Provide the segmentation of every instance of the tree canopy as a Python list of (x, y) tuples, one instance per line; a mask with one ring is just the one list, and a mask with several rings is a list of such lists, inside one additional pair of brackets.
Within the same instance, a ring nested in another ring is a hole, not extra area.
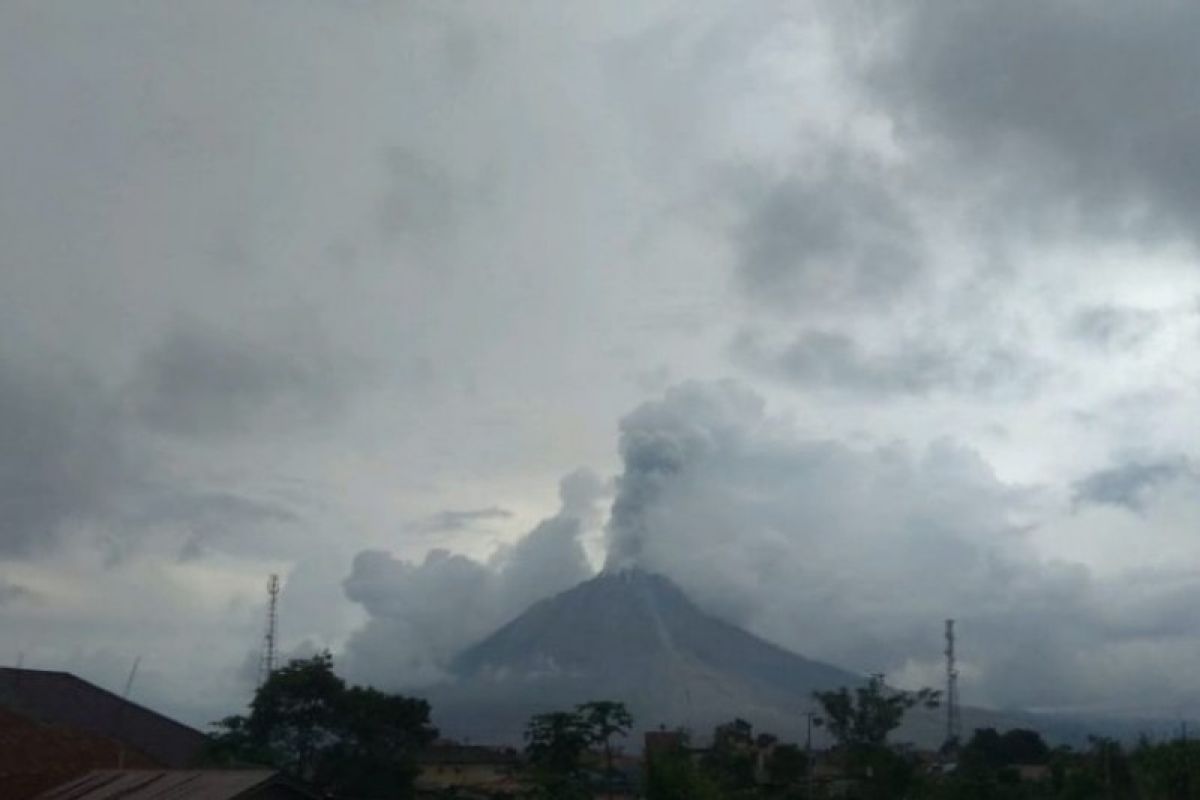
[(849, 749), (884, 746), (889, 734), (901, 724), (906, 713), (914, 707), (936, 708), (939, 703), (940, 692), (926, 687), (915, 692), (896, 690), (886, 686), (882, 676), (874, 675), (867, 682), (852, 691), (846, 687), (831, 691), (817, 691), (812, 694), (823, 710), (827, 727), (839, 744)]
[(437, 735), (429, 720), (430, 707), (424, 700), (389, 694), (368, 687), (348, 686), (334, 673), (332, 656), (327, 651), (307, 659), (296, 659), (274, 672), (256, 692), (247, 716), (232, 716), (215, 723), (218, 730), (211, 738), (210, 757), (219, 764), (261, 764), (275, 767), (307, 781), (322, 790), (368, 800), (409, 796), (416, 772), (414, 755)]
[(613, 701), (599, 700), (580, 704), (571, 711), (560, 711), (536, 715), (530, 719), (525, 732), (527, 757), (543, 790), (553, 797), (562, 798), (584, 795), (583, 759), (590, 747), (601, 747), (605, 757), (605, 780), (610, 782), (614, 778), (613, 761), (613, 738), (626, 736), (634, 721), (624, 704)]

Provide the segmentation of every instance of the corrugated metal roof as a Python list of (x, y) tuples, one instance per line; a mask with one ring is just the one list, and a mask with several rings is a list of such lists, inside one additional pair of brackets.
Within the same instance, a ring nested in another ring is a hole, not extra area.
[(194, 766), (206, 743), (206, 738), (201, 732), (144, 707), (140, 706), (68, 673), (28, 669), (0, 668), (0, 706), (42, 723), (64, 725), (120, 741), (150, 757), (161, 766), (177, 768)]
[(279, 779), (278, 773), (268, 770), (100, 770), (91, 773), (40, 795), (36, 800), (233, 800), (253, 796), (253, 791), (269, 783), (281, 782), (293, 789), (297, 798), (317, 796)]

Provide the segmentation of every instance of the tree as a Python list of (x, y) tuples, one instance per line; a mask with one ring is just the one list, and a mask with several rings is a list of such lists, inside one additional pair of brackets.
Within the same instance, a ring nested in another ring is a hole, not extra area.
[(1041, 736), (1037, 731), (1021, 728), (1015, 728), (1004, 732), (1001, 736), (1001, 747), (1006, 763), (1011, 764), (1045, 764), (1049, 760), (1050, 750)]
[[(357, 797), (393, 797), (395, 787), (410, 787), (417, 774), (416, 764), (412, 757), (432, 740), (431, 730), (428, 726), (429, 706), (425, 701), (381, 692), (373, 688), (356, 686), (345, 690), (338, 704), (338, 739), (330, 748), (327, 759), (327, 767), (331, 783), (339, 787), (340, 794)], [(409, 757), (396, 757), (406, 753)]]
[(527, 757), (536, 770), (539, 784), (553, 797), (566, 797), (583, 792), (583, 757), (589, 747), (597, 746), (604, 749), (606, 768), (606, 780), (611, 781), (614, 775), (612, 740), (614, 736), (626, 736), (634, 721), (623, 703), (611, 701), (591, 701), (576, 706), (572, 711), (546, 713), (533, 716), (527, 725), (525, 733)]
[(573, 712), (552, 712), (533, 716), (530, 720), (525, 731), (527, 759), (534, 770), (536, 781), (543, 795), (549, 798), (573, 798), (586, 796), (582, 778), (582, 756), (586, 751), (589, 741), (588, 732), (579, 715)]
[(814, 692), (813, 696), (823, 709), (827, 726), (838, 743), (849, 750), (881, 747), (886, 744), (887, 736), (900, 725), (909, 710), (918, 705), (930, 709), (937, 708), (940, 692), (927, 688), (912, 692), (891, 689), (885, 685), (881, 675), (873, 675), (864, 686), (857, 687), (852, 694), (846, 686), (834, 691)]
[(362, 687), (348, 687), (333, 671), (332, 657), (327, 651), (308, 659), (293, 660), (272, 674), (256, 692), (248, 716), (230, 716), (215, 724), (219, 731), (211, 737), (210, 758), (220, 764), (256, 763), (275, 767), (308, 781), (321, 790), (367, 799), (403, 797), (410, 793), (415, 771), (414, 755), (437, 735), (429, 723), (429, 705), (424, 701)]
[(927, 688), (914, 692), (895, 690), (885, 685), (882, 675), (875, 675), (852, 692), (846, 686), (834, 691), (814, 692), (814, 697), (824, 711), (825, 723), (843, 751), (848, 768), (864, 778), (864, 788), (870, 797), (898, 797), (907, 793), (914, 778), (914, 766), (911, 760), (887, 748), (887, 736), (901, 724), (906, 713), (914, 707), (937, 708), (940, 692)]
[(577, 706), (576, 712), (587, 732), (589, 744), (602, 746), (605, 756), (606, 771), (609, 778), (613, 775), (613, 763), (612, 736), (625, 737), (632, 726), (634, 720), (623, 703), (611, 701), (591, 701)]
[(645, 795), (648, 800), (723, 800), (723, 796), (718, 786), (708, 774), (697, 766), (690, 750), (690, 736), (686, 730), (678, 729), (674, 746), (645, 752)]
[(769, 781), (776, 786), (789, 786), (797, 784), (807, 775), (808, 769), (807, 755), (797, 744), (777, 744), (771, 751), (766, 760), (765, 769)]
[(272, 765), (311, 781), (318, 766), (316, 754), (336, 741), (338, 703), (345, 690), (345, 684), (333, 671), (332, 655), (325, 651), (308, 659), (292, 660), (284, 667), (275, 671), (256, 692), (246, 726), (253, 742), (260, 745), (271, 755)]
[(751, 723), (739, 718), (714, 727), (712, 747), (704, 760), (703, 765), (718, 785), (728, 793), (743, 792), (753, 790), (756, 782), (757, 751)]

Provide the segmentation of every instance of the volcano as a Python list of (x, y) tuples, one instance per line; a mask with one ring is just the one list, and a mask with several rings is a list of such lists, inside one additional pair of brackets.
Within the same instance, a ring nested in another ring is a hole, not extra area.
[[(517, 618), (459, 655), (451, 665), (452, 681), (429, 692), (436, 722), (447, 735), (496, 742), (519, 742), (525, 723), (532, 714), (565, 709), (589, 700), (610, 699), (626, 702), (641, 730), (683, 726), (703, 736), (713, 725), (740, 717), (751, 722), (757, 730), (797, 738), (805, 711), (812, 707), (812, 691), (862, 684), (863, 675), (795, 654), (700, 610), (676, 585), (663, 576), (635, 570), (604, 573), (565, 592), (535, 604)], [(921, 739), (937, 738), (939, 725), (928, 713), (913, 732)]]

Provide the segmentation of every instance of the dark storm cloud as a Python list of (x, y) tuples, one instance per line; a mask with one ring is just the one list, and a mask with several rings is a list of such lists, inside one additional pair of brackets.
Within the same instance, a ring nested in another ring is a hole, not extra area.
[(148, 353), (129, 389), (132, 402), (142, 422), (154, 430), (185, 437), (227, 436), (253, 429), (270, 430), (297, 424), (309, 424), (329, 416), (337, 408), (342, 398), (344, 371), (335, 368), (322, 351), (267, 346), (216, 331), (191, 327), (177, 327)]
[(733, 341), (730, 352), (739, 363), (761, 373), (807, 388), (824, 388), (865, 395), (925, 394), (936, 391), (983, 393), (999, 390), (1029, 391), (1039, 379), (1039, 370), (1033, 357), (998, 345), (975, 343), (969, 347), (955, 348), (949, 342), (925, 341), (899, 341), (880, 352), (866, 352), (850, 335), (836, 331), (814, 330), (803, 332), (783, 346), (773, 347), (752, 331), (742, 330)]
[(0, 556), (29, 556), (53, 550), (71, 527), (113, 517), (119, 510), (120, 499), (130, 484), (140, 479), (142, 467), (123, 438), (121, 414), (98, 384), (80, 375), (56, 376), (38, 367), (27, 367), (0, 358), (0, 507), (3, 511), (0, 527)]
[(480, 522), (506, 520), (513, 517), (513, 513), (506, 509), (496, 506), (486, 508), (467, 510), (444, 510), (419, 521), (413, 526), (416, 530), (429, 533), (438, 532), (448, 532), (465, 530)]
[(1073, 316), (1067, 326), (1068, 334), (1079, 341), (1107, 351), (1121, 351), (1135, 348), (1142, 344), (1158, 330), (1161, 321), (1160, 314), (1146, 310), (1107, 305), (1083, 309)]
[(1049, 204), (1099, 230), (1128, 232), (1130, 220), (1146, 227), (1170, 222), (1194, 237), (1200, 236), (1200, 161), (1194, 144), (1200, 136), (1200, 95), (1194, 91), (1195, 76), (1200, 70), (1200, 51), (1193, 45), (1200, 30), (1200, 6), (1167, 0), (1135, 4), (1017, 1), (998, 3), (934, 0), (915, 4), (873, 78), (902, 121), (907, 132), (945, 137), (960, 157), (958, 181), (984, 171), (999, 178), (1009, 202), (1002, 220), (1014, 216), (1035, 220)]
[(1145, 510), (1149, 494), (1162, 485), (1181, 479), (1195, 480), (1200, 477), (1190, 460), (1182, 457), (1168, 460), (1129, 462), (1094, 472), (1077, 482), (1074, 487), (1074, 500), (1076, 504), (1100, 504), (1120, 506), (1139, 513)]
[(912, 282), (920, 269), (919, 238), (899, 200), (887, 191), (883, 176), (865, 168), (846, 166), (833, 154), (830, 173), (816, 178), (793, 176), (771, 185), (761, 197), (751, 201), (748, 215), (735, 238), (738, 277), (749, 296), (771, 307), (785, 309), (797, 307), (882, 305), (893, 301)]

